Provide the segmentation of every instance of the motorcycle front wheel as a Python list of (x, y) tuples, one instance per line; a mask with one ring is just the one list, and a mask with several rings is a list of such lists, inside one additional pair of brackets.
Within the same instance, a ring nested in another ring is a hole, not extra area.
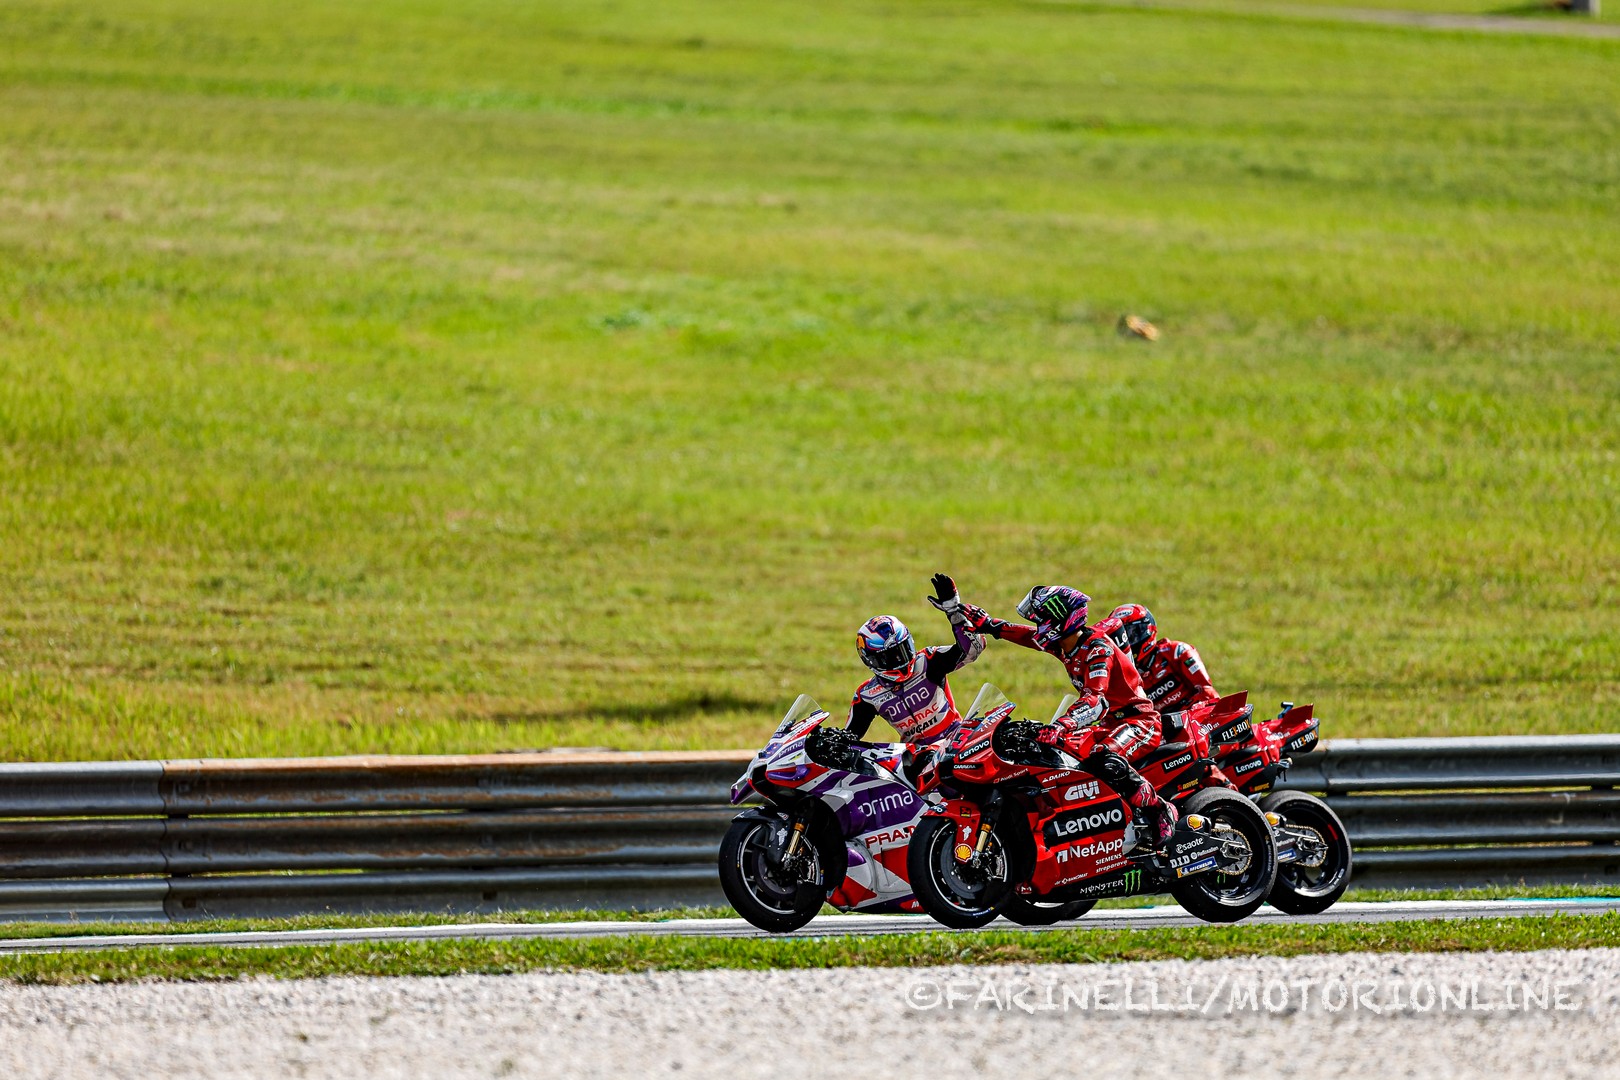
[(1219, 923), (1237, 922), (1253, 913), (1268, 899), (1278, 874), (1277, 849), (1272, 831), (1259, 807), (1245, 797), (1223, 788), (1206, 788), (1195, 793), (1180, 806), (1183, 816), (1197, 814), (1209, 820), (1205, 828), (1217, 829), (1227, 837), (1222, 856), (1226, 869), (1214, 869), (1173, 881), (1168, 889), (1184, 910), (1205, 921)]
[(1306, 859), (1280, 865), (1277, 880), (1268, 899), (1272, 906), (1289, 914), (1316, 914), (1332, 906), (1348, 888), (1352, 867), (1352, 850), (1342, 822), (1325, 802), (1309, 793), (1288, 791), (1273, 794), (1261, 802), (1261, 809), (1281, 815), (1289, 826), (1314, 832), (1321, 843)]
[(783, 828), (781, 823), (758, 818), (743, 817), (734, 820), (722, 841), (719, 858), (719, 875), (726, 898), (743, 918), (761, 930), (780, 933), (799, 929), (809, 922), (820, 909), (825, 898), (818, 853), (807, 841), (797, 858), (807, 860), (808, 874), (786, 870), (775, 862), (776, 850), (773, 846), (772, 830)]
[(955, 822), (947, 818), (924, 816), (910, 839), (907, 857), (908, 877), (916, 898), (927, 913), (943, 925), (956, 929), (969, 929), (986, 925), (998, 916), (1012, 893), (1009, 858), (999, 836), (992, 830), (986, 850), (973, 865), (963, 865), (955, 857)]
[(1015, 894), (1010, 896), (1001, 914), (1009, 920), (1022, 926), (1046, 926), (1079, 918), (1088, 912), (1096, 904), (1095, 900), (1079, 900), (1062, 903), (1035, 900)]

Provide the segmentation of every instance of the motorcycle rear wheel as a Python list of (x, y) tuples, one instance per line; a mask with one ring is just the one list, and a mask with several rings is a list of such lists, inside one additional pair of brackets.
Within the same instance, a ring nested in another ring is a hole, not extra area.
[(908, 877), (915, 896), (926, 912), (941, 924), (954, 929), (970, 929), (986, 925), (997, 917), (1012, 894), (1008, 853), (994, 829), (991, 833), (988, 848), (983, 857), (985, 870), (970, 872), (955, 859), (955, 822), (947, 818), (926, 816), (919, 822), (909, 842), (907, 859)]
[(1235, 792), (1222, 788), (1208, 788), (1196, 792), (1179, 807), (1183, 816), (1197, 814), (1210, 820), (1210, 827), (1226, 825), (1239, 834), (1249, 850), (1248, 865), (1239, 873), (1219, 873), (1213, 870), (1174, 880), (1169, 887), (1171, 894), (1185, 910), (1204, 921), (1218, 923), (1237, 922), (1253, 913), (1269, 898), (1278, 873), (1277, 850), (1273, 834), (1260, 809), (1254, 803)]
[(1290, 914), (1316, 914), (1329, 908), (1342, 897), (1350, 882), (1352, 867), (1352, 849), (1342, 822), (1324, 801), (1308, 793), (1288, 791), (1273, 794), (1260, 802), (1261, 810), (1278, 813), (1290, 824), (1313, 830), (1322, 838), (1327, 848), (1325, 860), (1314, 868), (1300, 863), (1285, 863), (1279, 866), (1278, 876), (1269, 898), (1271, 906)]
[(1059, 903), (1035, 900), (1015, 894), (1010, 896), (1001, 914), (1010, 921), (1025, 926), (1044, 926), (1079, 918), (1091, 910), (1097, 901), (1087, 899)]
[(741, 916), (753, 925), (768, 932), (790, 932), (807, 924), (821, 908), (825, 896), (820, 880), (823, 876), (816, 851), (808, 842), (803, 847), (803, 857), (813, 860), (815, 880), (784, 877), (783, 871), (772, 866), (769, 858), (771, 831), (776, 823), (759, 818), (742, 817), (733, 821), (722, 841), (719, 857), (719, 874), (723, 890), (728, 900)]

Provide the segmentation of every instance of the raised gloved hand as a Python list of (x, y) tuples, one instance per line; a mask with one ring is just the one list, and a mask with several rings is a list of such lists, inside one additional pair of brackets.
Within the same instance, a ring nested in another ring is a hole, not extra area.
[(1003, 629), (1008, 625), (1005, 621), (994, 618), (983, 609), (966, 602), (962, 602), (959, 611), (963, 624), (970, 630), (976, 633), (999, 638)]
[(953, 616), (960, 612), (963, 606), (956, 585), (951, 577), (943, 573), (936, 573), (931, 579), (935, 594), (927, 598), (931, 604), (949, 616)]

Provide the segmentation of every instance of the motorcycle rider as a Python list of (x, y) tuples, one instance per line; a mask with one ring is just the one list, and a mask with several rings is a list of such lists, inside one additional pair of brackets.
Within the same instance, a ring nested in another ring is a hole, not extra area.
[(910, 631), (897, 617), (882, 614), (867, 621), (857, 633), (857, 651), (862, 661), (874, 674), (857, 688), (851, 701), (846, 728), (855, 739), (863, 739), (873, 720), (880, 715), (891, 724), (906, 743), (928, 743), (942, 738), (961, 717), (947, 682), (948, 675), (976, 659), (984, 650), (984, 639), (970, 628), (954, 581), (943, 573), (932, 577), (935, 595), (928, 597), (929, 602), (948, 616), (956, 640), (950, 645), (917, 649)]
[[(1118, 606), (1097, 626), (1111, 637), (1120, 648), (1132, 657), (1148, 696), (1160, 714), (1162, 738), (1168, 740), (1181, 737), (1182, 720), (1177, 714), (1199, 705), (1218, 701), (1220, 696), (1215, 689), (1197, 651), (1190, 644), (1157, 637), (1157, 624), (1151, 612), (1143, 605), (1131, 603)], [(1207, 775), (1210, 781), (1235, 789), (1236, 785), (1219, 766), (1209, 765)]]
[(1067, 713), (1041, 731), (1040, 740), (1051, 745), (1072, 745), (1072, 738), (1086, 728), (1095, 727), (1094, 751), (1082, 760), (1086, 770), (1117, 792), (1132, 808), (1150, 818), (1155, 846), (1166, 849), (1180, 814), (1131, 765), (1162, 744), (1160, 718), (1131, 659), (1100, 626), (1087, 625), (1089, 597), (1077, 589), (1061, 586), (1034, 586), (1019, 604), (1016, 610), (1034, 625), (1004, 622), (971, 605), (962, 605), (968, 626), (975, 631), (1055, 656), (1063, 665), (1080, 699)]
[(1196, 649), (1188, 643), (1159, 638), (1156, 622), (1150, 610), (1141, 604), (1128, 603), (1116, 607), (1107, 618), (1097, 624), (1098, 628), (1109, 635), (1121, 649), (1132, 657), (1148, 696), (1160, 713), (1177, 712), (1197, 705), (1217, 701), (1219, 697)]

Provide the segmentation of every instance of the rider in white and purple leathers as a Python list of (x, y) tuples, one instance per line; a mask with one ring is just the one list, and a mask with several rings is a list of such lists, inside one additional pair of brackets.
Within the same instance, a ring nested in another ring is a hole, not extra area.
[(955, 585), (949, 575), (935, 574), (932, 581), (936, 595), (927, 599), (947, 615), (953, 629), (955, 643), (917, 650), (911, 632), (896, 617), (884, 615), (871, 619), (858, 630), (857, 650), (862, 660), (875, 675), (855, 690), (846, 727), (857, 740), (863, 738), (874, 718), (880, 715), (894, 727), (904, 742), (925, 744), (942, 738), (961, 717), (947, 682), (947, 676), (978, 657), (984, 648), (983, 638), (969, 629)]

